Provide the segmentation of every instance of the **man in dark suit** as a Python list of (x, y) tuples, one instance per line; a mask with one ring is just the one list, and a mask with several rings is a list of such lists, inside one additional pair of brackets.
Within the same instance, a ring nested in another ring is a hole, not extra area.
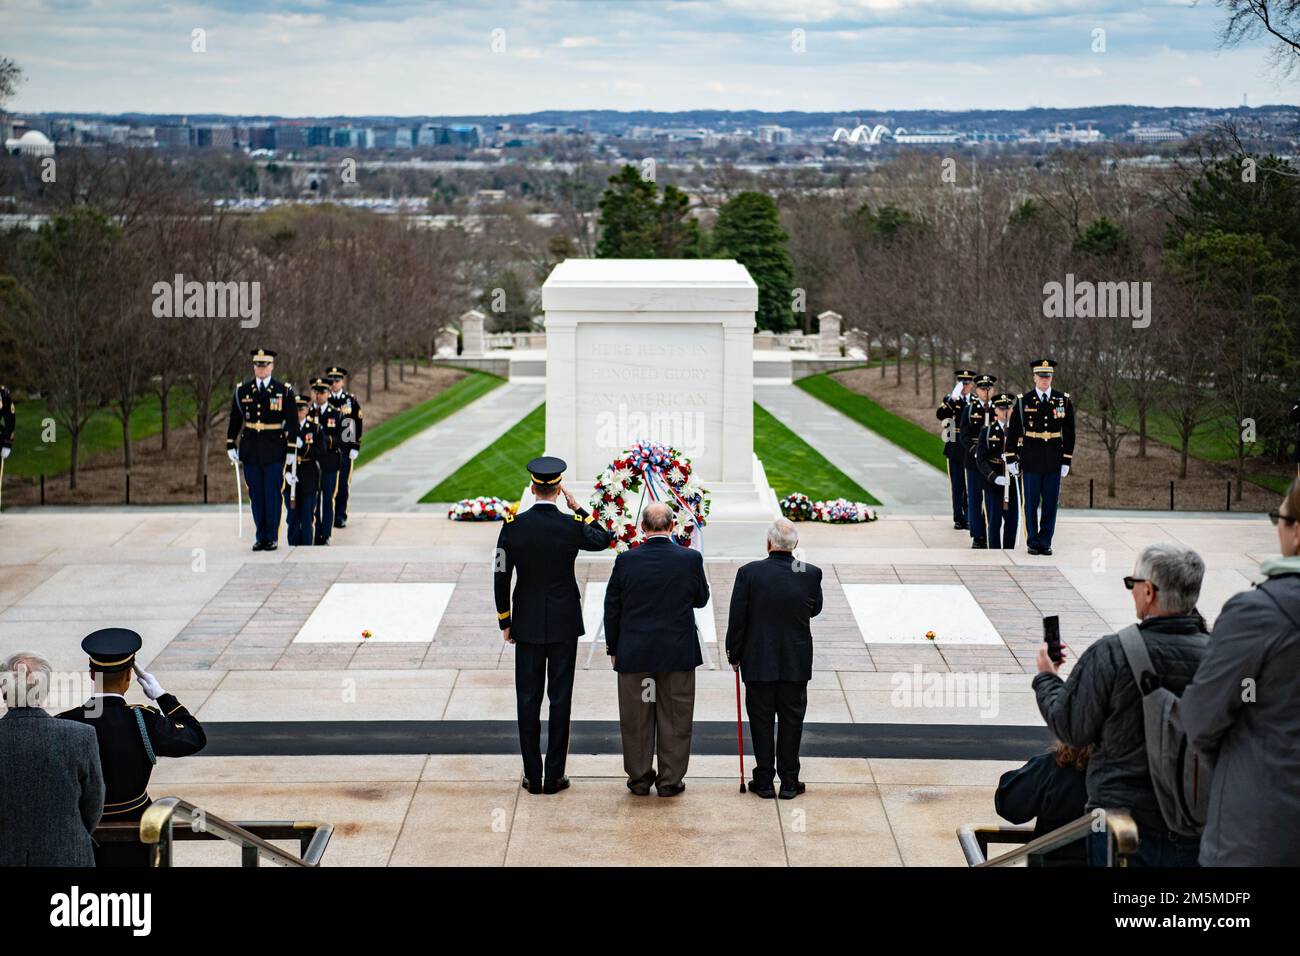
[[(672, 540), (673, 513), (665, 503), (655, 501), (643, 509), (641, 521), (645, 541), (616, 558), (605, 595), (604, 622), (607, 650), (617, 674), (620, 726), (628, 788), (636, 795), (647, 795), (653, 783), (660, 797), (671, 797), (683, 791), (691, 744), (695, 690), (695, 668), (703, 663), (693, 611), (708, 604), (709, 590), (701, 552), (680, 546)], [(652, 764), (657, 753), (658, 773)]]
[(774, 522), (767, 532), (767, 558), (744, 565), (738, 570), (732, 594), (725, 645), (730, 664), (741, 672), (746, 688), (746, 703), (755, 763), (750, 791), (766, 799), (774, 798), (773, 778), (778, 772), (781, 779), (780, 798), (790, 800), (806, 790), (799, 778), (799, 748), (807, 701), (807, 685), (811, 678), (813, 653), (810, 620), (822, 611), (822, 570), (793, 557), (799, 534), (791, 522), (783, 518)]
[[(96, 686), (102, 689), (83, 705), (61, 713), (57, 716), (92, 727), (97, 736), (105, 785), (104, 822), (138, 822), (152, 801), (146, 790), (157, 756), (176, 757), (191, 755), (207, 745), (203, 727), (174, 696), (165, 692), (155, 678), (135, 665), (135, 655), (143, 642), (136, 632), (122, 628), (106, 628), (91, 633), (82, 642)], [(97, 845), (94, 856), (97, 866), (148, 866), (151, 862), (151, 846), (136, 842)], [(141, 689), (158, 707), (126, 703), (125, 696), (133, 670), (138, 675)]]
[[(611, 537), (560, 483), (567, 463), (557, 457), (543, 456), (528, 463), (536, 503), (516, 517), (507, 515), (498, 538), (494, 562), (494, 596), (503, 640), (515, 646), (515, 673), (518, 723), (524, 770), (521, 786), (531, 793), (556, 793), (570, 786), (564, 772), (568, 752), (571, 703), (578, 639), (584, 632), (581, 599), (573, 570), (578, 552), (607, 550)], [(548, 739), (544, 767), (540, 747), (540, 710), (544, 691), (549, 698)], [(562, 493), (572, 514), (561, 512), (555, 502)], [(510, 587), (512, 573), (517, 575), (512, 605)]]
[(95, 860), (91, 834), (101, 818), (105, 792), (97, 741), (92, 729), (52, 718), (43, 707), (51, 678), (50, 664), (35, 654), (23, 653), (11, 656), (0, 671), (0, 680), (7, 709), (0, 721), (0, 854), (0, 866), (94, 866)]

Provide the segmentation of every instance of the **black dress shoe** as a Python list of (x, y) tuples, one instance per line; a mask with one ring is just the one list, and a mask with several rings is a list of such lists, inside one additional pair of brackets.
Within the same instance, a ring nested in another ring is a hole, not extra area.
[(264, 550), (265, 546), (263, 542), (257, 540), (252, 547), (252, 551), (256, 552), (259, 551)]
[(964, 522), (959, 521), (954, 523), (954, 530), (968, 530), (968, 525)]
[(569, 778), (566, 776), (561, 778), (558, 782), (548, 782), (544, 785), (542, 793), (546, 794), (555, 794), (569, 788), (571, 785)]
[(987, 544), (985, 540), (979, 539), (974, 539), (971, 546), (972, 549), (987, 549)]
[(683, 792), (686, 788), (684, 781), (682, 784), (657, 787), (657, 795), (660, 797), (673, 797)]
[(347, 524), (346, 519), (338, 519), (335, 523), (334, 527), (340, 529), (346, 528)]
[(541, 783), (534, 783), (525, 777), (521, 779), (521, 789), (525, 789), (531, 794), (541, 794), (543, 790)]
[(277, 550), (278, 546), (278, 542), (268, 542), (263, 545), (263, 551), (272, 551)]
[(1037, 555), (1041, 554), (1040, 550), (1034, 547), (1028, 547), (1027, 551), (1029, 555)]
[(772, 799), (776, 797), (776, 792), (771, 784), (762, 785), (752, 781), (749, 785), (749, 791), (754, 794), (764, 799)]
[(650, 791), (650, 785), (642, 783), (634, 783), (628, 780), (627, 785), (629, 790), (633, 795), (640, 796), (647, 796)]
[(1038, 553), (1045, 556), (1049, 556), (1053, 553), (1051, 547), (1045, 548), (1040, 548)]
[(317, 539), (315, 542), (315, 546), (329, 546), (329, 539)]
[(792, 785), (782, 784), (779, 793), (779, 798), (785, 800), (792, 799), (805, 792), (807, 786), (802, 782), (797, 782)]

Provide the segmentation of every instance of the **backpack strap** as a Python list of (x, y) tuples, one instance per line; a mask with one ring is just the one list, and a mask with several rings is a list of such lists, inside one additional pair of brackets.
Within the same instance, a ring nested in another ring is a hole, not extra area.
[(1269, 582), (1265, 581), (1256, 586), (1256, 590), (1266, 595), (1275, 605), (1278, 609), (1290, 622), (1294, 626), (1300, 630), (1300, 623), (1277, 599), (1263, 586)]
[(1144, 697), (1159, 686), (1158, 676), (1153, 666), (1139, 627), (1131, 623), (1119, 631), (1117, 635), (1140, 694)]
[(151, 766), (156, 764), (156, 756), (151, 744), (146, 728), (142, 712), (140, 708), (133, 708), (133, 712), (137, 723), (147, 757)]

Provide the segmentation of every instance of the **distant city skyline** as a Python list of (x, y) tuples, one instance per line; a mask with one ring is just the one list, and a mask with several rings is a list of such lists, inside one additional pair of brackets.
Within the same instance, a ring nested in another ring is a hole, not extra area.
[[(135, 0), (9, 0), (0, 10), (0, 55), (15, 57), (27, 76), (10, 105), (12, 111), (310, 116), (465, 116), (556, 110), (786, 110), (852, 112), (865, 110), (1070, 108), (1118, 104), (1223, 108), (1242, 104), (1296, 104), (1300, 83), (1274, 74), (1263, 42), (1220, 51), (1216, 34), (1223, 12), (1210, 0), (1147, 0), (806, 0), (723, 0), (704, 2), (528, 0), (518, 3), (410, 0), (218, 0), (180, 7)], [(191, 52), (197, 29), (206, 52)]]

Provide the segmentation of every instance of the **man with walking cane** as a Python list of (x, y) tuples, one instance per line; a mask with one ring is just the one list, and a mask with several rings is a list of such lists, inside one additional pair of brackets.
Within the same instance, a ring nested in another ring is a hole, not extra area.
[(767, 558), (744, 565), (737, 573), (731, 598), (726, 639), (727, 659), (743, 676), (755, 764), (749, 791), (765, 799), (775, 798), (774, 777), (780, 775), (780, 799), (793, 799), (807, 789), (799, 779), (799, 749), (807, 701), (807, 684), (811, 680), (813, 651), (810, 620), (821, 612), (823, 602), (821, 569), (793, 557), (799, 534), (791, 522), (781, 517), (767, 529)]
[(1007, 393), (1000, 393), (992, 399), (995, 416), (982, 430), (976, 449), (975, 460), (983, 479), (983, 498), (987, 524), (988, 544), (990, 548), (1014, 549), (1018, 530), (1019, 506), (1020, 496), (1011, 476), (1007, 474), (1005, 455), (1007, 448), (1007, 433), (1011, 411), (1015, 404), (1015, 397)]

